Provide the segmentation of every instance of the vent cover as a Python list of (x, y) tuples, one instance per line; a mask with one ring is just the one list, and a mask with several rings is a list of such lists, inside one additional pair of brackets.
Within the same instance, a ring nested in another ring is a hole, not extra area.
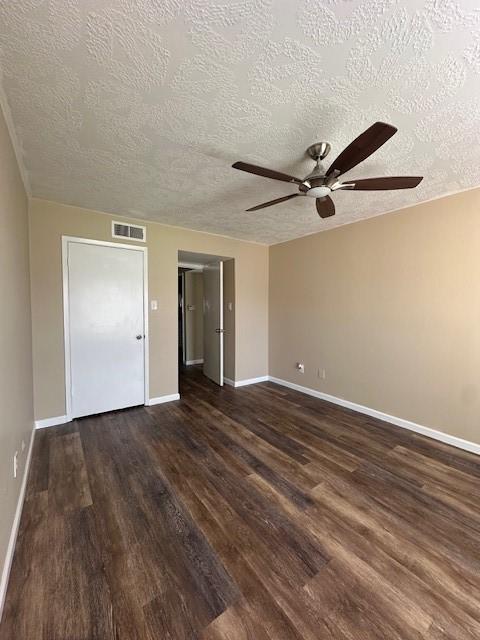
[(112, 237), (117, 238), (121, 238), (128, 239), (145, 242), (146, 240), (146, 227), (144, 226), (128, 224), (112, 221)]

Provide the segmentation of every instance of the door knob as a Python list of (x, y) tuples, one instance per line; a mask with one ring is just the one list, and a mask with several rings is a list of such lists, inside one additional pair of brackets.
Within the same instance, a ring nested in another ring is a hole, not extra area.
[(223, 329), (218, 328), (214, 330), (216, 331), (214, 332), (221, 334), (219, 333), (223, 333), (226, 331)]
[(136, 335), (136, 339), (139, 340), (143, 339), (142, 338), (142, 336), (143, 335), (140, 334)]

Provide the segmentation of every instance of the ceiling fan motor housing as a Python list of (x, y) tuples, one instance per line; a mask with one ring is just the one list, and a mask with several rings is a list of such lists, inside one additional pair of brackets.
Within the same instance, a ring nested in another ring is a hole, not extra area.
[(316, 198), (321, 198), (331, 194), (330, 186), (325, 183), (325, 178), (323, 168), (318, 163), (313, 172), (306, 177), (301, 185), (299, 185), (299, 190), (305, 195)]

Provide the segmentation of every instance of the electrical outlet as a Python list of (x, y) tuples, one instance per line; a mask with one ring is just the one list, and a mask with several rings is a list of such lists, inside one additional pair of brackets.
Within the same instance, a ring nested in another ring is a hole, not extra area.
[(17, 477), (18, 465), (18, 451), (16, 451), (13, 458), (13, 477), (15, 478)]
[(326, 373), (325, 368), (319, 368), (317, 371), (317, 377), (324, 380), (326, 379)]
[(300, 362), (297, 362), (296, 364), (296, 368), (299, 372), (300, 373), (304, 374), (305, 370), (305, 368), (304, 363)]
[(24, 440), (22, 438), (21, 447), (22, 452), (24, 452), (26, 445)]

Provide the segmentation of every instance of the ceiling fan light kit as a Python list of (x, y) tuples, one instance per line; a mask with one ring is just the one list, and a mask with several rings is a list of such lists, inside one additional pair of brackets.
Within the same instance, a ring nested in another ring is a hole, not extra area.
[(258, 205), (247, 210), (253, 211), (284, 202), (298, 196), (308, 196), (316, 199), (316, 208), (320, 217), (325, 218), (335, 215), (335, 208), (331, 194), (337, 190), (357, 190), (362, 191), (404, 189), (414, 188), (424, 179), (420, 176), (410, 177), (387, 177), (371, 178), (342, 182), (338, 180), (340, 176), (356, 166), (370, 156), (396, 133), (397, 129), (391, 125), (377, 121), (347, 146), (326, 171), (321, 163), (328, 155), (332, 146), (327, 142), (319, 142), (309, 146), (306, 152), (316, 163), (314, 169), (303, 180), (277, 171), (242, 162), (236, 162), (231, 167), (263, 177), (297, 184), (299, 192), (278, 198)]

